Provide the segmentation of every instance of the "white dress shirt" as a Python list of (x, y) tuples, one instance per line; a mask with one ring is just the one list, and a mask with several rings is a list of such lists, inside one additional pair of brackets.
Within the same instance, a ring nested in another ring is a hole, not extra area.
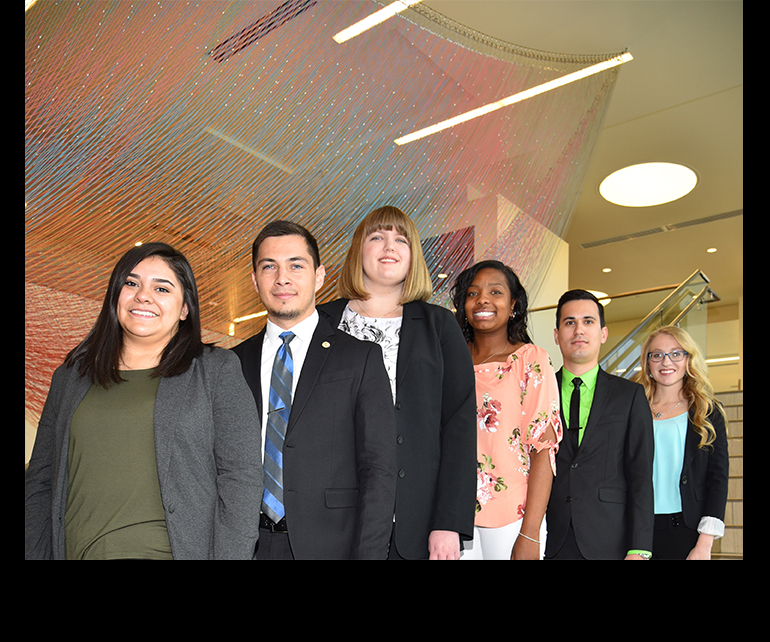
[[(279, 335), (286, 331), (268, 320), (263, 341), (261, 367), (262, 418), (262, 452), (264, 457), (265, 426), (267, 425), (267, 417), (269, 405), (269, 392), (273, 365), (277, 351), (283, 342)], [(314, 310), (310, 316), (289, 329), (295, 336), (289, 344), (293, 361), (292, 398), (293, 398), (308, 349), (319, 319), (318, 312)]]

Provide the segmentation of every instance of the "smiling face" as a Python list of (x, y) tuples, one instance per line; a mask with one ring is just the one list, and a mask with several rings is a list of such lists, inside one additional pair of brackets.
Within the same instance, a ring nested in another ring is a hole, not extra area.
[(180, 322), (187, 318), (188, 309), (184, 301), (184, 291), (174, 272), (162, 257), (152, 256), (143, 260), (132, 269), (120, 291), (117, 306), (117, 315), (127, 343), (134, 343), (163, 348), (177, 332)]
[(268, 319), (283, 329), (288, 329), (311, 315), (315, 309), (315, 294), (324, 284), (325, 270), (322, 264), (314, 270), (313, 260), (306, 241), (301, 235), (292, 234), (265, 238), (261, 243), (255, 261), (255, 270), (252, 274), (254, 285), (268, 313)]
[[(661, 362), (650, 361), (645, 355), (648, 372), (658, 385), (672, 388), (681, 387), (687, 372), (689, 356), (685, 356), (681, 361), (675, 362), (671, 360), (670, 356), (665, 356)], [(662, 332), (652, 339), (647, 350), (647, 354), (656, 352), (669, 354), (676, 351), (685, 352), (682, 347), (672, 335)]]
[(502, 272), (493, 268), (485, 268), (478, 271), (472, 282), (468, 287), (464, 306), (466, 318), (475, 333), (498, 334), (507, 340), (508, 334), (508, 322), (511, 316), (516, 300), (512, 298), (506, 277)]
[(368, 235), (363, 241), (362, 254), (363, 281), (367, 291), (371, 293), (382, 288), (402, 287), (410, 268), (412, 255), (408, 239), (395, 228), (390, 230), (382, 229), (377, 230)]
[(590, 370), (597, 364), (601, 347), (607, 340), (608, 332), (606, 327), (602, 327), (599, 317), (599, 311), (596, 303), (590, 300), (580, 299), (566, 302), (561, 309), (559, 326), (554, 332), (555, 342), (559, 347), (564, 359), (564, 367), (571, 373), (575, 375), (581, 375)]

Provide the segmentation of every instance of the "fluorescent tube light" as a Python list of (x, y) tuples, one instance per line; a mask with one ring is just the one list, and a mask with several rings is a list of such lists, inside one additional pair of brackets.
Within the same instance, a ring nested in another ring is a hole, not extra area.
[(337, 43), (342, 43), (383, 22), (394, 15), (403, 11), (410, 6), (419, 2), (421, 0), (396, 0), (392, 4), (387, 6), (355, 24), (336, 34), (333, 38)]
[(632, 60), (634, 56), (626, 52), (620, 55), (553, 80), (473, 110), (404, 136), (395, 140), (395, 144), (402, 145), (435, 133), (502, 108), (557, 88)]

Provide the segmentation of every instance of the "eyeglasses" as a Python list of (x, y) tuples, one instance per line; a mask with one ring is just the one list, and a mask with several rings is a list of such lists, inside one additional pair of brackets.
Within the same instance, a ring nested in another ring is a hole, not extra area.
[(673, 362), (680, 362), (689, 354), (685, 351), (681, 350), (677, 350), (670, 353), (660, 352), (652, 352), (648, 353), (648, 360), (655, 362), (662, 362), (667, 355)]

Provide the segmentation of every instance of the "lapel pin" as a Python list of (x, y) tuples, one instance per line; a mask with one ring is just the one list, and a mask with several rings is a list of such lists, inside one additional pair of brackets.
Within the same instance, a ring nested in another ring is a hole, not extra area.
[(329, 348), (331, 345), (328, 341), (324, 341), (322, 344), (322, 347), (325, 348)]

